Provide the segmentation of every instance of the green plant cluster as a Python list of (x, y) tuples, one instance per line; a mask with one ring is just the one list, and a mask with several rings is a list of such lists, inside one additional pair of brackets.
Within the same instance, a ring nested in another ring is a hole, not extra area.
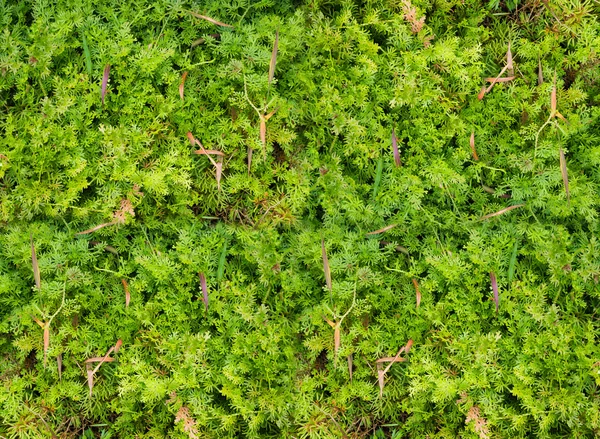
[[(595, 0), (303, 0), (105, 0), (3, 0), (0, 9), (0, 433), (5, 438), (587, 438), (600, 436), (600, 320), (600, 222), (600, 4)], [(507, 63), (509, 50), (514, 64), (502, 82), (490, 83)], [(494, 86), (478, 99), (482, 86)], [(491, 280), (497, 278), (497, 302)]]

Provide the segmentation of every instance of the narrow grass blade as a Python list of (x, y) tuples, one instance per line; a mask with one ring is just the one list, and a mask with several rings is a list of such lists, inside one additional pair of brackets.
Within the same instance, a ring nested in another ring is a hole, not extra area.
[(277, 29), (273, 47), (272, 54), (270, 62), (268, 79), (268, 83), (271, 84), (272, 80), (273, 80), (276, 66), (278, 50), (279, 38), (279, 34)]
[(180, 85), (179, 86), (179, 92), (181, 100), (184, 100), (184, 89), (185, 81), (189, 72), (185, 71), (182, 76)]
[(421, 301), (421, 294), (417, 280), (413, 278), (412, 281), (416, 291), (416, 308), (419, 308)]
[(332, 283), (330, 267), (329, 263), (325, 246), (324, 240), (323, 238), (321, 243), (322, 253), (322, 258), (323, 262), (324, 272), (327, 288), (331, 291), (332, 291)]
[(92, 76), (92, 67), (91, 56), (90, 52), (85, 34), (82, 34), (82, 45), (84, 53), (86, 64), (86, 68), (88, 75)]
[(105, 101), (105, 96), (107, 91), (107, 87), (110, 71), (110, 64), (106, 63), (103, 74), (102, 84), (101, 91), (101, 95), (102, 105), (104, 105)]
[(567, 205), (570, 206), (570, 199), (569, 184), (567, 166), (565, 156), (563, 151), (561, 147), (559, 150), (560, 156), (560, 165), (562, 177), (565, 189), (567, 200)]
[(207, 287), (206, 277), (205, 277), (204, 273), (199, 273), (199, 277), (201, 285), (201, 287), (203, 295), (203, 299), (202, 299), (205, 306), (205, 310), (208, 311), (209, 299)]
[(510, 206), (501, 210), (497, 212), (486, 215), (480, 218), (480, 220), (485, 220), (493, 217), (498, 216), (517, 208), (524, 206), (524, 204), (520, 204), (516, 205)]
[(494, 300), (496, 309), (496, 313), (498, 313), (499, 307), (499, 294), (497, 281), (495, 273), (491, 272), (490, 273), (490, 279), (494, 296)]
[(57, 368), (59, 379), (60, 381), (62, 378), (62, 354), (59, 354), (57, 357)]
[(475, 161), (478, 161), (478, 155), (475, 146), (475, 141), (474, 130), (471, 134), (470, 139), (470, 149), (471, 147), (473, 157)]
[(541, 60), (538, 60), (538, 85), (539, 85), (543, 84), (544, 80), (543, 75), (543, 71), (541, 63)]
[(213, 24), (220, 26), (226, 27), (233, 28), (234, 26), (221, 22), (210, 17), (206, 16), (190, 11), (188, 12), (193, 16), (207, 21)]
[(380, 156), (377, 163), (376, 173), (375, 178), (373, 190), (373, 199), (375, 199), (379, 188), (382, 176), (383, 170), (383, 156)]
[(557, 94), (556, 85), (554, 84), (552, 88), (551, 95), (551, 118), (552, 116), (553, 118), (556, 113), (557, 109)]
[(509, 264), (508, 273), (508, 279), (509, 285), (511, 285), (514, 278), (516, 263), (518, 252), (518, 245), (519, 243), (517, 239), (514, 244)]
[(226, 240), (225, 242), (222, 249), (219, 261), (217, 273), (217, 281), (219, 282), (223, 279), (227, 252), (227, 250), (228, 244)]
[(392, 137), (391, 137), (393, 152), (395, 164), (396, 168), (401, 166), (401, 161), (399, 152), (398, 145), (397, 137), (395, 132), (395, 128), (393, 128), (392, 133)]
[(347, 357), (349, 376), (350, 382), (352, 382), (353, 374), (353, 355), (351, 354)]
[(129, 305), (130, 301), (130, 293), (127, 281), (124, 279), (122, 279), (122, 284), (124, 288), (125, 294), (125, 301), (126, 309)]
[(252, 161), (253, 151), (253, 149), (249, 147), (248, 146), (247, 157), (247, 165), (248, 175), (250, 174)]
[(105, 227), (110, 226), (116, 224), (114, 221), (112, 222), (106, 223), (98, 225), (90, 229), (80, 232), (76, 233), (76, 235), (83, 235), (92, 233)]
[(383, 233), (392, 229), (396, 227), (398, 225), (396, 224), (392, 224), (390, 225), (389, 225), (380, 229), (368, 233), (365, 235), (374, 235)]
[(32, 264), (34, 276), (35, 283), (37, 290), (41, 289), (41, 276), (35, 248), (32, 235), (30, 235), (31, 252)]

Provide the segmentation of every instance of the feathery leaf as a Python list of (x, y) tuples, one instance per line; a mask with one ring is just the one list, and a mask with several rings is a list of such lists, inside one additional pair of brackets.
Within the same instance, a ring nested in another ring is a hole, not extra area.
[(82, 35), (82, 45), (84, 53), (86, 64), (86, 68), (88, 75), (92, 76), (92, 67), (91, 56), (87, 41), (85, 34), (84, 32)]

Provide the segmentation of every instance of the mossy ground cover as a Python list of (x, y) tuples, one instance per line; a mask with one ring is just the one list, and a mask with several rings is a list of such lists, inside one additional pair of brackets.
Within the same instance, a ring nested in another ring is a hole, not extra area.
[(600, 149), (600, 4), (595, 0), (506, 1), (452, 0), (210, 0), (2, 1), (0, 11), (0, 436), (13, 438), (591, 438), (600, 435), (599, 259)]

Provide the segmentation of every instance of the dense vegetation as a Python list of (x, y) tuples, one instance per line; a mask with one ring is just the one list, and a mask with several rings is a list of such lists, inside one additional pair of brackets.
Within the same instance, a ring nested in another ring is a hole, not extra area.
[(2, 438), (529, 438), (596, 437), (600, 434), (599, 259), (600, 151), (600, 4), (595, 0), (259, 0), (135, 0), (6, 0), (0, 4), (0, 432)]

